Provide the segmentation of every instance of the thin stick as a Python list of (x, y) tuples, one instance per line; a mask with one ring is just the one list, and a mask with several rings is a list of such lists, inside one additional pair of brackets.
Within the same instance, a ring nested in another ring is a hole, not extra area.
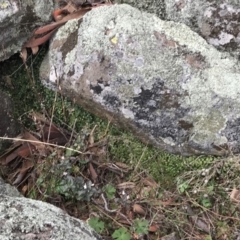
[(89, 154), (89, 152), (84, 153), (80, 151), (67, 147), (58, 145), (45, 142), (37, 141), (30, 140), (17, 138), (1, 137), (0, 138), (0, 139), (7, 140), (20, 141), (24, 142), (37, 143), (41, 144), (55, 147), (63, 149), (70, 150), (76, 152), (80, 154)]

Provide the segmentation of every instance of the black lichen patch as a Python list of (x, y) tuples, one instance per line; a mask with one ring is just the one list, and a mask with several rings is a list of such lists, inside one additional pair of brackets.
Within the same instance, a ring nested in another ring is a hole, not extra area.
[(99, 85), (93, 86), (91, 83), (90, 85), (90, 89), (94, 91), (95, 94), (101, 94), (102, 90), (103, 90), (101, 86)]
[(171, 138), (174, 142), (178, 143), (182, 143), (186, 141), (189, 135), (189, 130), (192, 126), (191, 123), (185, 122), (182, 120), (187, 114), (190, 111), (180, 106), (179, 100), (183, 94), (179, 93), (172, 89), (165, 87), (164, 83), (161, 79), (157, 79), (151, 90), (147, 89), (142, 91), (139, 96), (134, 98), (134, 105), (132, 110), (135, 114), (136, 122), (139, 128), (141, 128), (148, 132), (156, 138), (160, 137), (165, 138)]
[(222, 134), (226, 137), (229, 142), (240, 142), (240, 118), (236, 118), (238, 119), (232, 120), (227, 121), (226, 126), (226, 127), (222, 132)]
[(133, 98), (134, 102), (142, 109), (148, 109), (150, 110), (159, 109), (166, 110), (164, 109), (178, 108), (180, 105), (178, 101), (178, 98), (182, 95), (175, 90), (166, 88), (164, 84), (164, 83), (165, 82), (160, 79), (156, 79), (156, 82), (151, 90), (147, 89), (145, 91), (142, 87), (142, 90), (138, 97)]
[(90, 89), (94, 91), (95, 94), (101, 94), (102, 90), (103, 92), (103, 87), (105, 87), (110, 86), (108, 82), (103, 81), (103, 78), (101, 78), (97, 80), (97, 85), (90, 84)]
[(115, 108), (113, 109), (117, 110), (117, 108), (121, 107), (122, 104), (118, 97), (111, 94), (107, 94), (103, 97), (104, 105), (105, 105), (110, 108)]
[(228, 142), (228, 147), (232, 153), (236, 154), (240, 153), (240, 118), (238, 118), (234, 120), (229, 120), (226, 124), (226, 128), (220, 133), (227, 138)]
[[(213, 44), (214, 45), (219, 48), (224, 47), (224, 50), (228, 50), (232, 51), (237, 49), (239, 46), (238, 38), (240, 33), (240, 13), (239, 8), (234, 8), (234, 6), (229, 4), (223, 3), (224, 4), (219, 4), (214, 7), (211, 8), (211, 15), (210, 17), (205, 19), (205, 22), (209, 25), (211, 30), (208, 34), (208, 36), (204, 36), (202, 37), (207, 37), (209, 39), (215, 40)], [(223, 40), (221, 42), (221, 38), (223, 38)], [(229, 38), (228, 40), (224, 38)]]
[(180, 127), (185, 130), (191, 130), (189, 129), (193, 128), (193, 123), (191, 123), (187, 121), (183, 120), (179, 120), (179, 122), (178, 122)]

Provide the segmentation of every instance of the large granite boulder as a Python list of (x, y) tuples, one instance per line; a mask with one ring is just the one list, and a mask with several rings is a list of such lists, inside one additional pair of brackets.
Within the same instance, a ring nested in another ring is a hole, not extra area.
[(0, 51), (0, 61), (7, 59), (14, 54), (20, 51), (22, 47), (27, 41), (30, 38), (33, 31), (36, 28), (50, 22), (52, 18), (51, 17), (51, 13), (53, 9), (54, 5), (54, 0), (38, 0), (30, 1), (8, 0), (0, 0), (0, 44), (1, 42)]
[(44, 240), (64, 240), (68, 239), (75, 240), (100, 240), (101, 238), (86, 224), (78, 219), (70, 216), (60, 209), (50, 204), (35, 200), (25, 198), (13, 187), (5, 183), (0, 177), (0, 240), (29, 240), (33, 239)]
[(49, 54), (41, 65), (40, 76), (44, 84), (53, 89), (58, 88), (57, 83), (61, 84), (61, 92), (95, 114), (112, 120), (119, 125), (131, 130), (137, 136), (147, 143), (152, 143), (160, 148), (169, 152), (185, 155), (202, 154), (224, 155), (230, 152), (240, 153), (240, 137), (238, 133), (240, 122), (240, 63), (228, 54), (219, 52), (201, 37), (184, 24), (164, 21), (151, 14), (144, 13), (127, 5), (119, 5), (100, 7), (86, 14), (82, 21), (72, 20), (59, 29), (50, 46)]

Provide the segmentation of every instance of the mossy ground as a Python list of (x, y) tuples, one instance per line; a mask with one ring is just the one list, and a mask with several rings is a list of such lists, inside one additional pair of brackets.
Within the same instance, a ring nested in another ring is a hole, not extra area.
[[(12, 96), (15, 108), (15, 117), (21, 122), (22, 126), (30, 130), (35, 127), (30, 116), (31, 111), (47, 114), (51, 117), (53, 114), (53, 122), (59, 126), (73, 130), (78, 133), (85, 129), (88, 133), (96, 126), (94, 133), (95, 142), (101, 139), (107, 131), (108, 160), (115, 162), (121, 162), (127, 165), (131, 171), (127, 178), (122, 180), (127, 182), (138, 176), (141, 182), (141, 176), (151, 176), (157, 183), (159, 188), (154, 190), (154, 194), (146, 189), (148, 197), (142, 202), (143, 206), (148, 206), (148, 217), (152, 220), (162, 224), (156, 234), (148, 239), (159, 239), (158, 237), (175, 231), (183, 239), (234, 239), (235, 230), (231, 226), (232, 222), (239, 218), (238, 207), (229, 200), (228, 194), (234, 186), (239, 185), (238, 177), (239, 159), (218, 159), (210, 156), (198, 157), (185, 157), (168, 154), (153, 147), (144, 145), (130, 133), (116, 127), (84, 110), (59, 94), (51, 91), (42, 86), (38, 78), (38, 70), (47, 48), (42, 46), (37, 56), (30, 57), (27, 63), (28, 69), (26, 69), (20, 58), (16, 55), (4, 62), (0, 66), (1, 75), (0, 80), (1, 88)], [(55, 153), (47, 157), (46, 165), (41, 167), (42, 174), (37, 183), (47, 191), (40, 197), (37, 189), (31, 189), (27, 195), (35, 198), (47, 200), (52, 191), (56, 196), (56, 191), (51, 190), (59, 183), (56, 175), (50, 174), (51, 165), (54, 161)], [(202, 225), (190, 214), (193, 209), (199, 214), (206, 214), (205, 220), (211, 225), (213, 230), (201, 229)], [(83, 168), (82, 164), (71, 167), (71, 175), (78, 176)], [(68, 204), (82, 210), (82, 205), (75, 200), (71, 202), (67, 198), (65, 208)], [(105, 189), (114, 195), (116, 188), (105, 185)], [(109, 218), (105, 223), (113, 232), (114, 227)], [(62, 194), (66, 196), (67, 188), (57, 187)], [(194, 226), (189, 232), (189, 219), (195, 221)], [(182, 206), (190, 206), (191, 210), (188, 209), (187, 213), (183, 211)], [(108, 174), (109, 182), (115, 178), (114, 174)], [(227, 233), (231, 238), (223, 238)], [(94, 225), (101, 225), (97, 220)], [(95, 212), (95, 207), (87, 205), (89, 209), (93, 207)], [(164, 201), (165, 196), (170, 200)], [(231, 213), (226, 211), (231, 208)], [(235, 228), (240, 226), (235, 224)], [(79, 182), (83, 180), (78, 178)], [(144, 223), (140, 221), (140, 225)]]
[[(32, 76), (29, 76), (21, 59), (17, 54), (0, 65), (1, 78), (0, 80), (1, 88), (12, 96), (15, 108), (15, 117), (26, 127), (30, 127), (29, 114), (32, 111), (40, 112), (45, 111), (51, 116), (53, 104), (55, 105), (54, 112), (54, 122), (62, 126), (74, 127), (75, 131), (79, 131), (84, 127), (92, 128), (97, 124), (97, 132), (101, 135), (107, 129), (108, 122), (93, 115), (82, 108), (74, 104), (69, 100), (58, 94), (55, 100), (56, 93), (44, 87), (40, 82), (38, 78), (38, 70), (42, 60), (46, 51), (46, 47), (42, 47), (37, 56), (30, 56), (27, 65)], [(108, 133), (110, 141), (110, 152), (114, 158), (134, 166), (137, 162), (141, 161), (139, 167), (148, 170), (151, 175), (158, 181), (171, 178), (171, 181), (183, 171), (207, 167), (210, 162), (214, 161), (214, 157), (202, 157), (198, 158), (192, 157), (186, 158), (179, 156), (168, 154), (157, 149), (151, 146), (146, 146), (136, 139), (132, 134), (114, 126), (110, 126)]]

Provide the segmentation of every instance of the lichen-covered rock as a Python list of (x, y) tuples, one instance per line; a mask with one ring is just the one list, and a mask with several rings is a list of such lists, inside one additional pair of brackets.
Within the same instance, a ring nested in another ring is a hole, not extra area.
[(134, 7), (139, 9), (139, 10), (154, 14), (156, 14), (159, 18), (164, 19), (166, 14), (166, 10), (165, 5), (166, 7), (166, 0), (143, 0), (139, 1), (133, 0), (114, 0), (114, 3), (117, 4), (124, 4), (122, 3), (128, 4)]
[(192, 1), (186, 0), (144, 0), (140, 1), (128, 0), (115, 0), (114, 3), (126, 3), (139, 9), (150, 13), (154, 13), (163, 20), (169, 20), (185, 24), (191, 28), (191, 29), (199, 34), (211, 44), (215, 46), (218, 50), (230, 52), (234, 56), (239, 59), (240, 53), (240, 5), (238, 0), (196, 0)]
[(0, 178), (0, 195), (7, 195), (13, 197), (23, 197), (18, 191), (15, 187), (13, 187), (9, 184), (5, 183), (1, 177)]
[(50, 204), (26, 198), (17, 193), (17, 190), (5, 183), (4, 183), (0, 177), (0, 240), (25, 240), (29, 239), (48, 240), (64, 240), (68, 239), (75, 240), (100, 240), (101, 238), (86, 224), (78, 219), (72, 217), (58, 208)]
[(217, 49), (227, 51), (239, 58), (240, 54), (240, 2), (235, 0), (197, 0), (193, 1), (183, 0), (167, 0), (166, 3), (166, 19), (175, 21), (183, 23), (190, 27), (194, 31), (198, 33), (206, 39), (208, 43), (214, 45)]
[(30, 1), (8, 0), (0, 0), (0, 44), (1, 42), (0, 51), (0, 62), (8, 58), (12, 55), (20, 51), (25, 42), (30, 38), (33, 31), (36, 28), (50, 22), (51, 20), (51, 14), (54, 5), (52, 0), (38, 0)]
[(144, 13), (125, 4), (119, 5), (100, 7), (86, 14), (82, 21), (72, 20), (59, 29), (50, 46), (50, 50), (41, 67), (40, 75), (44, 84), (52, 88), (57, 87), (58, 82), (61, 86), (61, 92), (95, 114), (112, 120), (116, 123), (130, 130), (146, 143), (151, 143), (166, 151), (183, 155), (204, 154), (224, 155), (230, 152), (240, 153), (240, 137), (238, 133), (240, 124), (240, 63), (228, 54), (219, 52), (184, 24), (164, 21), (151, 14)]
[[(5, 93), (0, 90), (0, 136), (3, 137), (16, 137), (18, 133), (19, 134), (21, 129), (19, 124), (17, 122), (13, 117), (13, 105), (11, 100), (9, 96)], [(4, 140), (0, 139), (0, 155), (4, 149), (9, 146), (9, 141)]]

